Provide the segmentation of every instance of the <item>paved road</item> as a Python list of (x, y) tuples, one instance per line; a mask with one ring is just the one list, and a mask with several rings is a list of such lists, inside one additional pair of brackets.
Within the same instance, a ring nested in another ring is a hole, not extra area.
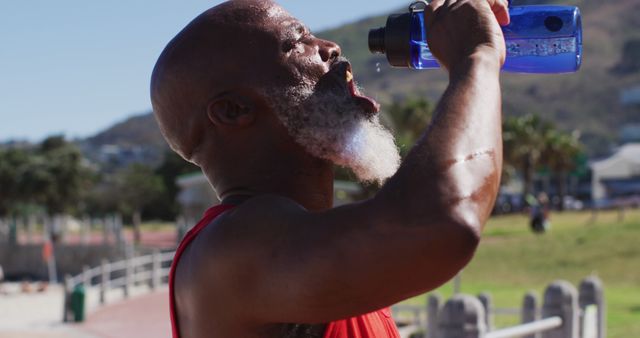
[[(59, 285), (51, 287), (48, 292), (40, 294), (18, 294), (16, 284), (9, 296), (0, 296), (0, 338), (171, 338), (168, 291), (166, 287), (152, 293), (147, 293), (146, 287), (140, 287), (132, 289), (132, 298), (124, 300), (120, 290), (113, 290), (107, 297), (112, 303), (103, 307), (97, 307), (97, 292), (90, 292), (87, 296), (87, 305), (89, 309), (89, 314), (86, 322), (78, 325), (61, 323), (62, 313), (62, 292)], [(402, 337), (408, 337), (413, 330), (409, 328), (401, 331)]]
[(165, 289), (154, 293), (140, 296), (118, 303), (101, 308), (94, 312), (89, 316), (88, 321), (78, 328), (102, 338), (171, 338), (171, 329), (168, 309), (169, 305), (168, 290)]

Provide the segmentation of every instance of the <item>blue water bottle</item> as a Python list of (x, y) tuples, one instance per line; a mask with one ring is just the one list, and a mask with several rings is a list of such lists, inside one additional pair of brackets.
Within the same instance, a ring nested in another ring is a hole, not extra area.
[[(503, 70), (508, 72), (527, 73), (559, 73), (576, 72), (580, 67), (582, 59), (582, 36), (581, 17), (579, 8), (572, 6), (534, 5), (532, 6), (510, 6), (509, 10), (511, 21), (509, 25), (502, 27), (506, 45), (506, 58)], [(427, 5), (427, 1), (416, 1), (409, 8), (409, 13), (390, 15), (385, 27), (374, 29), (369, 32), (369, 48), (372, 53), (385, 53), (391, 66), (419, 69), (432, 69), (440, 66), (431, 53), (427, 44), (427, 35), (425, 24), (424, 9)]]

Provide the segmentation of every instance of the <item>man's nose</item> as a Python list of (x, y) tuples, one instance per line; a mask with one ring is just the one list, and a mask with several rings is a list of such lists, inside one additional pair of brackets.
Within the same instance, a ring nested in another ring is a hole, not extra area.
[(327, 62), (331, 60), (335, 59), (341, 55), (341, 50), (340, 46), (335, 43), (331, 41), (319, 39), (319, 53), (323, 62)]

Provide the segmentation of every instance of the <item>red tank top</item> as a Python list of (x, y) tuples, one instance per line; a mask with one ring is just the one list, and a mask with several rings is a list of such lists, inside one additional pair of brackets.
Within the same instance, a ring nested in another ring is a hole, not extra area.
[[(328, 323), (324, 334), (324, 338), (400, 338), (398, 331), (388, 308), (387, 308), (367, 314)], [(173, 338), (179, 338), (179, 334), (174, 294), (174, 281), (176, 268), (179, 260), (182, 254), (186, 248), (200, 232), (218, 216), (224, 212), (233, 208), (235, 205), (219, 205), (211, 208), (206, 211), (202, 219), (185, 236), (179, 245), (172, 263), (169, 276), (170, 317), (171, 321)]]

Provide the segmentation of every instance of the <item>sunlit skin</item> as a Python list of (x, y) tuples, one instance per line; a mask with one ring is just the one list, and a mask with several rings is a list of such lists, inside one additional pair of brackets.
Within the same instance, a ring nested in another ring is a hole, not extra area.
[[(482, 228), (490, 213), (498, 189), (502, 162), (500, 69), (506, 55), (500, 25), (508, 23), (507, 0), (433, 1), (427, 10), (430, 49), (450, 75), (448, 87), (439, 103), (433, 120), (396, 173), (372, 199), (333, 209), (333, 164), (310, 155), (292, 139), (256, 86), (294, 83), (302, 75), (319, 81), (342, 50), (337, 44), (314, 37), (306, 28), (274, 3), (268, 1), (238, 0), (217, 6), (195, 19), (170, 43), (155, 67), (151, 87), (152, 102), (160, 126), (171, 147), (186, 159), (199, 165), (222, 199), (251, 196), (234, 209), (217, 218), (188, 247), (177, 266), (175, 298), (181, 338), (218, 337), (279, 337), (283, 323), (325, 323), (374, 311), (435, 288), (451, 278), (470, 261), (479, 243)], [(241, 12), (242, 26), (234, 19)]]

